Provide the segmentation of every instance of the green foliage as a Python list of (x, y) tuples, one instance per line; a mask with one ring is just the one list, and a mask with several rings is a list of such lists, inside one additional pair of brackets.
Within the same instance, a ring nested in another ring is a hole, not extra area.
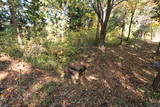
[(41, 88), (45, 90), (45, 95), (47, 96), (54, 92), (57, 86), (61, 85), (59, 84), (54, 82), (50, 82), (46, 84)]
[(41, 69), (48, 70), (56, 70), (57, 66), (58, 66), (56, 61), (54, 60), (57, 59), (53, 56), (44, 54), (40, 54), (40, 55), (34, 58), (30, 57), (27, 57), (27, 61), (31, 62), (33, 66), (34, 66)]
[(93, 46), (95, 43), (95, 29), (83, 29), (85, 30), (74, 32), (76, 31), (70, 32), (67, 34), (69, 35), (65, 37), (65, 41), (63, 42), (57, 41), (59, 42), (57, 42), (39, 37), (34, 38), (28, 42), (26, 42), (25, 47), (24, 53), (25, 59), (30, 62), (36, 67), (47, 70), (51, 70), (58, 71), (58, 70), (63, 68), (64, 66), (70, 62), (75, 60), (81, 52), (85, 50), (88, 46)]
[(88, 26), (92, 26), (92, 24), (95, 19), (95, 15), (91, 8), (89, 6), (88, 2), (84, 0), (70, 0), (68, 3), (68, 12), (70, 13), (68, 13), (70, 21), (69, 22), (70, 28), (75, 30), (75, 29), (77, 30), (88, 25)]
[(108, 32), (111, 32), (115, 30), (113, 29), (117, 29), (116, 28), (119, 24), (119, 22), (117, 21), (119, 21), (116, 15), (113, 15), (110, 19), (109, 23)]
[(135, 37), (131, 35), (130, 39), (128, 41), (126, 36), (125, 38), (124, 36), (124, 41), (129, 44), (130, 44), (136, 41), (137, 39)]
[(9, 47), (11, 48), (7, 48), (9, 49), (7, 50), (10, 56), (15, 58), (19, 58), (23, 57), (23, 52), (17, 47)]
[(46, 105), (44, 106), (51, 104), (52, 102), (51, 98), (49, 97), (45, 97), (40, 103), (42, 105)]
[(151, 91), (149, 90), (145, 92), (145, 95), (151, 98), (158, 99), (160, 99), (160, 90), (156, 92), (157, 91)]
[(96, 29), (92, 28), (90, 29), (84, 29), (80, 31), (73, 31), (69, 32), (69, 34), (68, 39), (72, 41), (69, 42), (72, 43), (74, 46), (79, 47), (83, 47), (92, 46), (96, 44), (96, 39), (95, 41), (96, 35)]
[[(138, 89), (140, 91), (144, 93), (144, 94), (147, 98), (152, 100), (156, 100), (160, 99), (160, 90), (156, 91), (150, 90), (144, 87), (142, 87)], [(153, 104), (152, 105), (153, 101), (152, 103), (149, 99), (148, 101), (144, 101), (143, 104), (145, 107), (151, 107)]]
[(0, 32), (0, 44), (1, 42), (0, 48), (1, 52), (3, 52), (8, 53), (11, 57), (18, 58), (22, 57), (23, 56), (23, 52), (22, 51), (17, 44), (16, 40), (15, 39), (15, 35), (14, 37), (15, 33), (15, 29), (9, 26), (8, 27), (4, 32)]
[(57, 86), (61, 85), (59, 83), (51, 82), (48, 83), (42, 86), (44, 87), (40, 88), (45, 91), (44, 92), (45, 96), (44, 94), (45, 97), (42, 101), (41, 99), (41, 103), (40, 101), (41, 105), (49, 105), (52, 101), (52, 99), (50, 95), (54, 93), (55, 90), (56, 92)]
[(120, 44), (120, 40), (119, 39), (114, 37), (109, 37), (111, 38), (107, 38), (106, 42), (106, 46), (110, 47), (115, 46), (121, 45)]
[(154, 1), (156, 4), (156, 6), (153, 11), (154, 13), (154, 14), (153, 18), (157, 20), (159, 23), (160, 21), (160, 0), (154, 0)]

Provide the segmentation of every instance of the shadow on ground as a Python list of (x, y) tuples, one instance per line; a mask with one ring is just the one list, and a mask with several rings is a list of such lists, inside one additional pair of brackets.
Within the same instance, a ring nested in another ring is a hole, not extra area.
[[(158, 101), (153, 102), (146, 97), (144, 89), (151, 90), (151, 84), (155, 75), (156, 71), (151, 68), (151, 64), (153, 61), (152, 56), (155, 49), (155, 45), (150, 44), (140, 41), (133, 44), (116, 47), (109, 48), (103, 53), (96, 48), (92, 48), (85, 52), (81, 54), (77, 61), (77, 62), (81, 62), (90, 66), (83, 77), (83, 84), (74, 84), (70, 83), (68, 79), (59, 78), (61, 76), (54, 71), (50, 72), (34, 68), (29, 64), (22, 61), (16, 61), (11, 58), (0, 60), (0, 64), (8, 60), (11, 64), (9, 63), (3, 66), (1, 71), (9, 73), (5, 77), (0, 80), (2, 87), (7, 87), (7, 89), (4, 93), (3, 98), (3, 105), (10, 106), (14, 106), (18, 107), (27, 106), (31, 107), (40, 106), (52, 107), (68, 105), (68, 106), (72, 106), (101, 107), (106, 106), (113, 107), (111, 106), (126, 107), (124, 106), (135, 107), (146, 106), (146, 102), (151, 105), (160, 105)], [(16, 68), (14, 66), (15, 64)]]

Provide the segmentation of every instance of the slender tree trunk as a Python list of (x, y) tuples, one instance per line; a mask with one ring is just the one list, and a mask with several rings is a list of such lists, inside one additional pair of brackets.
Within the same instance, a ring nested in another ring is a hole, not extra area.
[(17, 42), (21, 45), (22, 45), (22, 41), (20, 32), (18, 26), (17, 20), (16, 17), (16, 13), (15, 0), (8, 0), (8, 3), (11, 16), (10, 17), (10, 22), (13, 27), (14, 27), (16, 34), (17, 38)]
[(101, 28), (100, 32), (99, 45), (100, 47), (104, 47), (105, 45), (105, 39), (107, 31), (107, 27), (106, 29), (107, 26), (103, 23), (101, 23)]
[(153, 30), (151, 26), (151, 42), (153, 38)]
[(18, 27), (17, 29), (17, 40), (20, 46), (22, 46), (22, 37), (21, 39), (22, 35), (22, 31), (21, 33)]
[(137, 3), (136, 3), (134, 8), (132, 12), (131, 18), (129, 26), (129, 30), (128, 34), (127, 41), (129, 40), (131, 31), (133, 20), (136, 9), (137, 5)]
[(148, 32), (144, 32), (144, 36), (143, 34), (144, 40), (146, 40), (146, 33)]
[(160, 46), (160, 41), (157, 48), (156, 54), (159, 54)]
[[(10, 17), (10, 22), (16, 30), (17, 31), (17, 27), (16, 14), (16, 9), (14, 5), (14, 0), (8, 0), (8, 3), (11, 16)], [(17, 33), (18, 32), (16, 32), (16, 33)]]
[(100, 24), (100, 20), (98, 18), (97, 25), (96, 34), (96, 38), (97, 44), (99, 42), (100, 30), (101, 29), (100, 26), (101, 28)]
[(110, 8), (109, 6), (106, 12), (106, 14), (105, 21), (103, 22), (101, 22), (100, 37), (99, 40), (99, 46), (100, 48), (104, 48), (105, 46), (105, 38), (107, 33), (107, 29), (110, 16), (112, 9), (112, 5)]
[(133, 21), (134, 13), (132, 13), (130, 23), (129, 27), (129, 31), (127, 39), (127, 42), (129, 40), (131, 31)]
[(160, 88), (160, 71), (159, 71), (152, 84), (153, 89), (156, 90), (159, 88)]
[(121, 38), (120, 45), (122, 45), (123, 41), (124, 34), (125, 28), (125, 23), (124, 21), (122, 28), (121, 34)]

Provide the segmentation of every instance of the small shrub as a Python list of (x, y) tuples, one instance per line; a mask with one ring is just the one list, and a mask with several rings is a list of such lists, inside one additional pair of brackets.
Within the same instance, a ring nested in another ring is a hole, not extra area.
[(12, 47), (8, 49), (8, 52), (11, 57), (18, 58), (22, 58), (23, 57), (23, 53), (19, 48), (15, 47)]

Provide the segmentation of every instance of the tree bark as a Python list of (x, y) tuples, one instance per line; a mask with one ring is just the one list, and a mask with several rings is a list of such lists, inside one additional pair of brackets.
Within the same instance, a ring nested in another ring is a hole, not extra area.
[(8, 0), (8, 3), (11, 16), (10, 17), (10, 22), (12, 26), (13, 24), (13, 26), (16, 30), (17, 32), (17, 27), (16, 14), (16, 9), (14, 5), (14, 0)]
[(129, 40), (131, 31), (133, 20), (136, 9), (137, 5), (137, 3), (136, 3), (134, 8), (132, 12), (131, 18), (129, 26), (129, 30), (128, 34), (127, 41)]
[(153, 38), (153, 30), (151, 26), (151, 42)]
[(133, 21), (134, 13), (132, 13), (130, 23), (129, 27), (129, 31), (127, 39), (127, 42), (129, 40), (131, 31)]
[(144, 38), (145, 41), (146, 39), (146, 33), (148, 32), (144, 32), (143, 36)]
[(100, 27), (100, 20), (98, 18), (97, 23), (96, 35), (96, 39), (97, 45), (99, 41), (100, 31), (101, 27), (100, 29), (101, 25)]
[(107, 28), (106, 27), (108, 26), (103, 23), (101, 23), (101, 28), (100, 32), (99, 45), (100, 47), (104, 47), (105, 45), (105, 39), (107, 31)]
[(125, 28), (125, 23), (124, 21), (122, 28), (121, 34), (121, 38), (120, 45), (122, 45), (123, 41), (124, 34)]
[[(97, 40), (98, 38), (97, 42), (98, 40), (98, 45), (100, 49), (105, 48), (105, 36), (106, 38), (108, 24), (111, 12), (113, 8), (122, 2), (123, 2), (123, 0), (118, 2), (118, 3), (115, 4), (116, 0), (107, 0), (107, 2), (104, 1), (106, 0), (96, 0), (96, 1), (94, 4), (93, 2), (91, 3), (94, 10), (97, 15), (98, 19), (97, 28), (97, 38), (98, 36)], [(100, 25), (99, 23), (100, 21)]]
[(160, 42), (159, 42), (156, 52), (156, 54), (159, 54), (160, 46)]
[(16, 34), (17, 38), (17, 42), (21, 45), (22, 45), (22, 41), (20, 32), (18, 26), (17, 20), (16, 17), (16, 13), (15, 0), (8, 0), (8, 3), (11, 16), (10, 17), (10, 22), (13, 27), (14, 27)]
[(106, 15), (104, 23), (102, 20), (101, 25), (100, 33), (99, 44), (100, 49), (102, 46), (102, 49), (105, 45), (105, 38), (107, 33), (107, 29), (110, 16), (112, 9), (112, 4), (110, 4), (107, 9), (106, 11)]
[(156, 90), (159, 88), (160, 88), (160, 71), (159, 71), (152, 84), (153, 89)]

